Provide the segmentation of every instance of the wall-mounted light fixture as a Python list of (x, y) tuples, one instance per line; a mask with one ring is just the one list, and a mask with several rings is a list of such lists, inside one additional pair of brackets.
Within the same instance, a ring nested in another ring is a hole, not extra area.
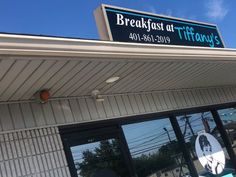
[(43, 90), (37, 91), (34, 95), (34, 96), (38, 102), (43, 103), (49, 102), (47, 101), (49, 100), (51, 96), (49, 90), (45, 89)]
[(104, 99), (102, 95), (101, 95), (99, 90), (93, 90), (91, 94), (94, 99), (98, 102), (100, 102), (104, 101)]

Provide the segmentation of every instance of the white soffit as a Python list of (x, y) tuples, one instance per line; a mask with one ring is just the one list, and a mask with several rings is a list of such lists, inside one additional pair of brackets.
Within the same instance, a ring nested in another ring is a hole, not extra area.
[[(228, 49), (218, 49), (194, 47), (170, 46), (125, 43), (72, 39), (49, 37), (44, 37), (17, 35), (0, 34), (0, 102), (23, 100), (27, 100), (32, 99), (33, 94), (40, 89), (50, 89), (53, 97), (65, 97), (90, 95), (93, 89), (99, 89), (103, 94), (130, 93), (177, 89), (236, 85), (236, 50)], [(105, 82), (110, 76), (118, 76), (121, 78), (116, 82), (109, 85)]]

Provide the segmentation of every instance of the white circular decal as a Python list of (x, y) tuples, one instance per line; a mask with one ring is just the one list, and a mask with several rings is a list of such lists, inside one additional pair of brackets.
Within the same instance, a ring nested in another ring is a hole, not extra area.
[(215, 137), (208, 133), (202, 133), (198, 135), (198, 136), (195, 143), (195, 149), (199, 160), (202, 166), (208, 171), (213, 174), (220, 174), (223, 170), (225, 166), (225, 156), (222, 148), (218, 141), (215, 138)]

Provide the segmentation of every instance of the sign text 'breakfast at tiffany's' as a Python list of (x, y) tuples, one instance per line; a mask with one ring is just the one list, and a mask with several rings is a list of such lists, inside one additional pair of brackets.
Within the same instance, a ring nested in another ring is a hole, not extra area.
[(174, 45), (196, 46), (209, 47), (224, 48), (223, 40), (221, 38), (216, 25), (214, 25), (192, 21), (174, 18), (166, 17), (158, 15), (126, 9), (106, 5), (102, 5), (96, 9), (95, 14), (96, 21), (101, 39), (106, 40), (110, 40), (124, 42), (149, 43), (155, 44)]

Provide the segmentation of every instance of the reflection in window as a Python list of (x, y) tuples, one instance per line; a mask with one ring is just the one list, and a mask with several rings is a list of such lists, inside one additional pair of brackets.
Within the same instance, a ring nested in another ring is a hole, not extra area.
[(218, 111), (219, 114), (221, 119), (228, 134), (229, 138), (231, 142), (232, 147), (235, 153), (236, 153), (236, 108), (230, 108), (226, 109), (223, 109)]
[(144, 122), (134, 124), (126, 125), (122, 127), (125, 135), (132, 158), (135, 168), (138, 177), (177, 177), (189, 175), (189, 171), (185, 162), (179, 146), (169, 119), (161, 119), (157, 120)]
[[(215, 176), (214, 174), (220, 174), (221, 176), (227, 174), (234, 172), (227, 152), (224, 144), (215, 123), (213, 118), (210, 112), (204, 112), (202, 113), (198, 113), (189, 115), (185, 115), (177, 117), (178, 122), (185, 140), (187, 146), (190, 151), (191, 156), (197, 171), (200, 176)], [(197, 147), (197, 153), (195, 148), (195, 147)]]
[(125, 164), (122, 158), (120, 149), (118, 141), (115, 139), (110, 139), (108, 140), (104, 140), (87, 144), (75, 146), (71, 147), (71, 150), (74, 162), (77, 172), (78, 177), (97, 177), (101, 176), (118, 177), (128, 177), (128, 174), (126, 169), (124, 165)]

